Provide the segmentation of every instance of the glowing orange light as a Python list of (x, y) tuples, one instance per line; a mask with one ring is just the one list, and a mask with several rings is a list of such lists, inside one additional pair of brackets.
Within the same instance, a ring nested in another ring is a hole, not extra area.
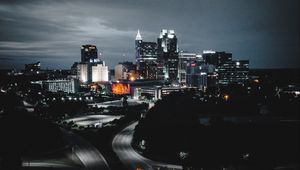
[(132, 76), (128, 79), (131, 81), (135, 81), (136, 80), (135, 77)]
[(130, 86), (129, 84), (121, 83), (113, 83), (112, 86), (112, 92), (115, 94), (129, 94), (130, 92)]
[(134, 72), (130, 72), (128, 76), (128, 78), (130, 81), (134, 81), (138, 78), (138, 74)]
[(228, 101), (229, 97), (229, 95), (224, 95), (224, 100), (227, 101)]

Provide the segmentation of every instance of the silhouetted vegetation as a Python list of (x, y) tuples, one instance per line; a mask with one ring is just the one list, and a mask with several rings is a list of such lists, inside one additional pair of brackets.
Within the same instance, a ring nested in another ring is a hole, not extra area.
[(60, 129), (53, 124), (47, 121), (42, 120), (19, 108), (16, 106), (20, 106), (20, 99), (15, 95), (9, 94), (3, 95), (2, 93), (1, 98), (1, 104), (4, 109), (3, 115), (0, 119), (0, 158), (2, 158), (1, 162), (0, 167), (4, 169), (15, 169), (21, 165), (21, 157), (39, 154), (55, 149), (65, 146)]
[[(260, 168), (267, 169), (280, 165), (293, 164), (300, 165), (296, 162), (300, 158), (299, 143), (299, 122), (297, 118), (299, 115), (299, 111), (296, 107), (299, 103), (299, 99), (293, 99), (293, 101), (279, 102), (284, 100), (273, 96), (273, 100), (263, 100), (252, 95), (247, 95), (243, 88), (239, 89), (235, 86), (233, 90), (227, 89), (226, 93), (230, 96), (227, 101), (221, 97), (210, 97), (200, 100), (194, 95), (187, 93), (174, 93), (167, 96), (157, 103), (153, 108), (149, 110), (145, 118), (141, 120), (135, 130), (133, 146), (147, 157), (160, 161), (172, 162), (178, 164), (182, 164), (198, 169), (202, 167), (217, 168), (223, 166), (228, 167), (232, 166), (256, 169)], [(267, 115), (261, 114), (261, 102), (269, 108)], [(187, 153), (188, 157), (184, 160), (180, 157), (180, 153)], [(144, 139), (146, 148), (142, 148), (140, 143)]]

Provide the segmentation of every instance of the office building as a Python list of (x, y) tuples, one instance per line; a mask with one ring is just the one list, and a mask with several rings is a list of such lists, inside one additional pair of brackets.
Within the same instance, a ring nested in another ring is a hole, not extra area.
[(206, 64), (215, 65), (216, 67), (216, 68), (222, 65), (227, 62), (232, 61), (232, 54), (230, 53), (222, 52), (218, 52), (210, 50), (205, 50), (202, 55), (203, 59)]
[(48, 80), (34, 81), (30, 83), (32, 84), (36, 84), (40, 85), (43, 89), (52, 92), (62, 92), (71, 93), (75, 93), (79, 91), (79, 85), (80, 87), (79, 80), (77, 79), (72, 78), (70, 79), (62, 79)]
[(186, 79), (186, 83), (188, 87), (195, 87), (200, 89), (204, 91), (209, 87), (215, 87), (217, 84), (217, 74), (215, 71), (215, 67), (214, 65), (204, 64), (200, 62), (196, 62), (192, 63), (188, 63), (187, 66), (186, 73), (187, 71)]
[(93, 62), (98, 59), (98, 50), (96, 46), (97, 45), (91, 45), (87, 44), (89, 45), (82, 45), (81, 48), (81, 62)]
[(157, 70), (156, 72), (157, 64), (157, 43), (155, 42), (145, 42), (143, 41), (139, 31), (139, 29), (135, 39), (136, 59), (136, 69), (139, 75), (139, 79), (157, 79)]
[(158, 72), (158, 78), (161, 79), (167, 80), (171, 82), (176, 82), (178, 79), (178, 57), (177, 42), (177, 38), (174, 30), (169, 30), (163, 29), (160, 34), (158, 40), (157, 38), (158, 50), (158, 68), (157, 66)]
[(89, 68), (89, 63), (79, 63), (78, 66), (78, 76), (81, 83), (89, 83), (90, 80), (91, 82), (91, 74)]
[(97, 62), (99, 63), (95, 63), (91, 64), (92, 74), (91, 73), (92, 78), (92, 82), (107, 82), (108, 80), (108, 68), (105, 64), (104, 62)]
[(85, 83), (104, 82), (108, 81), (108, 75), (109, 73), (108, 68), (103, 61), (102, 62), (92, 63), (81, 63), (77, 64), (79, 65), (78, 75), (80, 82)]
[(106, 63), (98, 58), (98, 50), (96, 46), (94, 45), (82, 45), (81, 50), (81, 62), (79, 63), (75, 63), (72, 67), (73, 71), (77, 70), (77, 77), (79, 78), (80, 82), (85, 84), (99, 82), (107, 82), (109, 78), (108, 77), (109, 73), (108, 68), (105, 64)]
[(114, 74), (115, 72), (115, 80), (125, 80), (129, 79), (134, 80), (138, 78), (138, 75), (136, 73), (136, 65), (131, 62), (122, 62), (118, 64), (115, 67)]
[(190, 52), (180, 51), (179, 54), (178, 72), (179, 83), (184, 84), (186, 84), (186, 75), (187, 65), (191, 63), (200, 62), (202, 61), (202, 56), (195, 53)]
[(225, 63), (218, 68), (218, 83), (221, 85), (226, 85), (234, 83), (241, 84), (242, 84), (246, 83), (249, 79), (249, 60), (235, 60), (233, 61), (229, 61)]
[(122, 64), (117, 64), (115, 67), (114, 71), (115, 73), (115, 80), (118, 80), (127, 79), (127, 74), (125, 66)]

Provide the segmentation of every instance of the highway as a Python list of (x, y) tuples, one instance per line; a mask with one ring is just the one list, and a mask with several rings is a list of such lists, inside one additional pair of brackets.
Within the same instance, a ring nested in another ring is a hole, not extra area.
[(182, 166), (169, 164), (160, 162), (153, 161), (144, 157), (135, 151), (131, 145), (132, 140), (135, 126), (136, 126), (138, 122), (136, 122), (125, 128), (119, 133), (114, 137), (112, 144), (113, 150), (117, 155), (121, 161), (125, 166), (128, 170), (156, 170), (160, 168), (166, 168), (172, 170), (177, 170), (182, 169)]
[(22, 169), (35, 168), (49, 169), (70, 170), (72, 169), (77, 170), (110, 170), (110, 169), (107, 162), (103, 156), (95, 147), (79, 136), (71, 132), (62, 129), (65, 139), (70, 143), (70, 147), (72, 147), (72, 150), (68, 156), (72, 161), (78, 161), (82, 163), (83, 167), (78, 165), (69, 165), (69, 163), (64, 163), (64, 161), (59, 159), (54, 161), (52, 160), (35, 160), (27, 159), (23, 160), (22, 165)]
[(68, 122), (72, 121), (79, 126), (83, 126), (94, 125), (98, 123), (107, 123), (112, 121), (116, 119), (119, 119), (123, 116), (106, 115), (83, 115), (85, 116), (76, 117), (68, 119), (65, 120)]
[(49, 169), (54, 170), (52, 169), (59, 170), (83, 170), (83, 168), (77, 167), (72, 166), (63, 164), (61, 163), (42, 162), (43, 161), (34, 161), (30, 160), (32, 161), (26, 160), (28, 161), (23, 161), (22, 166), (23, 168), (21, 169), (41, 168), (39, 169)]
[(101, 153), (92, 145), (79, 136), (71, 132), (67, 131), (64, 130), (65, 137), (71, 142), (72, 142), (73, 153), (78, 157), (85, 167), (86, 170), (110, 170), (110, 169), (107, 162)]
[[(87, 104), (90, 106), (101, 108), (106, 108), (110, 106), (117, 107), (123, 107), (123, 101), (121, 100), (113, 100), (115, 101), (110, 101), (98, 103)], [(136, 105), (141, 103), (141, 101), (136, 99), (133, 99), (129, 98), (128, 100), (127, 98), (128, 105), (131, 106)]]

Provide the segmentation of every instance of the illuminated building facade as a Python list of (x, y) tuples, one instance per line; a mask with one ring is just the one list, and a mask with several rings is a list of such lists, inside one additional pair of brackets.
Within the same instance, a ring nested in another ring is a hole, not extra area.
[(200, 62), (195, 62), (193, 63), (188, 63), (186, 69), (187, 74), (186, 75), (186, 83), (188, 87), (196, 87), (201, 89), (205, 91), (208, 87), (215, 87), (217, 84), (217, 74), (215, 71), (215, 67), (214, 65), (204, 64)]
[(139, 29), (135, 39), (136, 59), (136, 65), (139, 76), (139, 79), (157, 79), (157, 54), (157, 43), (155, 42), (145, 42), (143, 41), (139, 31)]
[(136, 78), (137, 80), (138, 75), (136, 73), (136, 65), (131, 62), (122, 62), (120, 63), (115, 66), (115, 71), (114, 69), (115, 75), (115, 80), (126, 80), (131, 78), (131, 80), (133, 76), (135, 81)]
[(91, 64), (92, 74), (92, 82), (107, 82), (108, 80), (108, 68), (105, 64), (104, 62), (100, 63), (97, 63)]
[(205, 50), (202, 55), (203, 59), (204, 60), (206, 64), (215, 65), (217, 67), (221, 66), (222, 65), (227, 62), (232, 61), (232, 53), (220, 52), (213, 51), (211, 50)]
[(91, 75), (89, 72), (89, 64), (87, 63), (79, 63), (78, 66), (78, 75), (80, 82), (84, 83), (88, 83), (89, 80), (91, 80), (90, 74)]
[(224, 85), (232, 84), (233, 83), (242, 84), (248, 81), (249, 79), (248, 75), (249, 71), (249, 60), (239, 60), (241, 61), (236, 60), (232, 60), (232, 54), (230, 53), (222, 52), (218, 52), (210, 50), (205, 50), (207, 51), (203, 51), (203, 55), (202, 55), (204, 63), (206, 64), (215, 66), (215, 70), (218, 76), (218, 80), (216, 83), (221, 86)]
[(78, 66), (79, 64), (78, 76), (81, 82), (83, 83), (100, 82), (104, 82), (108, 81), (108, 68), (103, 61), (102, 62), (92, 63), (79, 63)]
[(234, 83), (241, 84), (243, 84), (249, 80), (249, 60), (233, 60), (235, 61), (230, 61), (225, 63), (218, 68), (218, 83), (221, 85), (226, 85)]
[(115, 94), (120, 94), (118, 95), (126, 94), (130, 94), (130, 84), (127, 83), (113, 82), (112, 87), (112, 92)]
[(43, 80), (39, 81), (31, 82), (32, 84), (36, 84), (40, 85), (44, 89), (48, 91), (55, 92), (64, 91), (62, 92), (71, 93), (75, 93), (79, 91), (79, 80), (77, 79), (73, 79), (74, 78), (70, 79), (63, 79), (47, 80)]
[(163, 29), (160, 34), (158, 40), (157, 38), (158, 50), (158, 77), (159, 79), (170, 80), (168, 81), (173, 82), (177, 81), (178, 77), (178, 60), (177, 39), (176, 35), (174, 30), (169, 30)]
[(82, 45), (81, 50), (81, 61), (80, 63), (76, 63), (77, 71), (77, 77), (79, 78), (80, 82), (85, 84), (89, 83), (100, 82), (104, 82), (108, 81), (108, 75), (109, 73), (108, 68), (105, 64), (105, 62), (100, 60), (98, 57), (98, 51), (96, 46), (94, 45)]
[(127, 79), (127, 75), (126, 68), (123, 64), (117, 64), (115, 67), (115, 71), (114, 69), (115, 75), (115, 80), (120, 80)]
[(188, 64), (202, 61), (202, 56), (195, 53), (180, 51), (179, 54), (178, 72), (179, 83), (186, 84), (187, 72), (187, 66)]

